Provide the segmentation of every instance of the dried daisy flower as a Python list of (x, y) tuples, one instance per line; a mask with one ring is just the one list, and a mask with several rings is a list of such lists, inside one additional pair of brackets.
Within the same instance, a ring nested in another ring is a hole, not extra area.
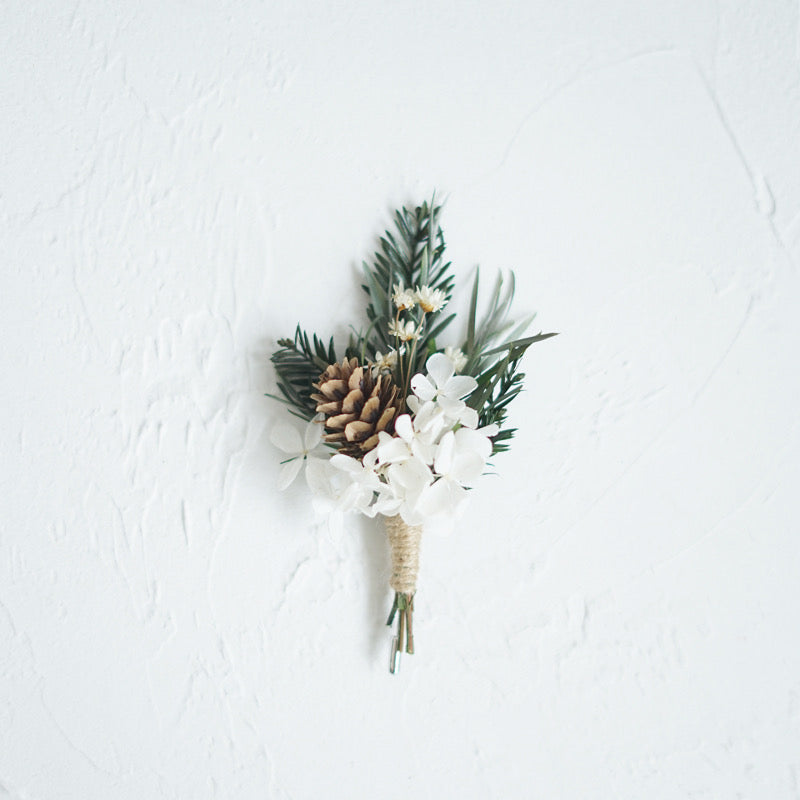
[(393, 301), (399, 311), (410, 310), (415, 306), (416, 302), (415, 293), (410, 289), (405, 289), (401, 284), (397, 284), (394, 286)]
[(446, 305), (447, 301), (446, 295), (444, 291), (439, 289), (433, 289), (426, 285), (421, 287), (417, 287), (413, 294), (414, 299), (426, 314), (439, 311)]
[(405, 322), (394, 320), (389, 323), (388, 330), (389, 334), (405, 342), (418, 339), (420, 332), (415, 322), (412, 320)]
[(377, 373), (394, 370), (398, 359), (398, 355), (402, 356), (406, 350), (403, 345), (399, 350), (392, 348), (384, 356), (380, 351), (376, 351), (373, 363), (373, 368)]

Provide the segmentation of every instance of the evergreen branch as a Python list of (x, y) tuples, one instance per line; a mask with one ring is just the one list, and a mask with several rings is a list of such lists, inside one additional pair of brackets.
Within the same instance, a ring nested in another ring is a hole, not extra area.
[[(395, 314), (392, 298), (396, 284), (408, 289), (424, 286), (443, 292), (447, 301), (451, 299), (454, 282), (450, 262), (444, 262), (445, 240), (438, 220), (441, 209), (433, 200), (409, 210), (406, 206), (394, 213), (395, 230), (385, 232), (374, 255), (372, 264), (363, 263), (365, 280), (361, 287), (367, 295), (367, 318), (371, 324), (372, 334), (366, 341), (366, 349), (386, 351), (398, 343), (387, 332)], [(407, 365), (411, 375), (419, 371), (419, 362), (428, 352), (428, 340), (443, 331), (453, 317), (448, 315), (443, 322), (436, 319), (439, 312), (426, 314), (424, 324), (419, 308), (405, 312), (405, 321), (413, 320), (421, 330), (421, 335), (414, 348), (415, 363)]]
[(479, 411), (479, 427), (495, 424), (501, 429), (492, 439), (494, 454), (508, 450), (510, 443), (517, 429), (503, 427), (507, 417), (509, 405), (522, 390), (525, 374), (519, 371), (519, 364), (523, 354), (529, 345), (522, 345), (511, 349), (501, 361), (493, 366), (478, 378), (478, 388), (468, 400), (468, 404)]
[(332, 336), (327, 346), (315, 333), (311, 340), (298, 324), (293, 339), (286, 338), (278, 340), (279, 349), (270, 357), (278, 376), (278, 388), (294, 414), (306, 420), (310, 420), (316, 415), (316, 404), (311, 398), (313, 386), (327, 366), (337, 361)]

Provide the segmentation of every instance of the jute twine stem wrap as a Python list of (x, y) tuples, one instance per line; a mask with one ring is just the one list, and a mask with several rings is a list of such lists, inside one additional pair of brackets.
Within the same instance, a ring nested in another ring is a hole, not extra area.
[(422, 526), (408, 526), (399, 515), (385, 518), (385, 522), (391, 551), (392, 571), (390, 586), (395, 592), (408, 595), (413, 595), (415, 591), (419, 567), (419, 556)]

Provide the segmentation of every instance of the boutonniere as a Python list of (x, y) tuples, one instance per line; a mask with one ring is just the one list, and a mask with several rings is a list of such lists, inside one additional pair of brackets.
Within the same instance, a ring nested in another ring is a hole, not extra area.
[(309, 335), (298, 325), (293, 338), (280, 339), (272, 360), (276, 370), (281, 401), (306, 424), (302, 431), (286, 424), (274, 428), (271, 440), (284, 454), (279, 488), (287, 487), (304, 467), (308, 485), (322, 506), (340, 512), (353, 511), (384, 520), (391, 552), (392, 571), (389, 583), (394, 595), (387, 625), (397, 620), (389, 669), (396, 672), (400, 652), (414, 653), (413, 619), (422, 532), (425, 522), (458, 514), (471, 488), (477, 485), (491, 458), (508, 448), (516, 430), (506, 425), (509, 405), (523, 388), (522, 358), (529, 346), (557, 334), (525, 335), (534, 317), (514, 322), (510, 316), (515, 287), (514, 274), (496, 277), (486, 308), (479, 315), (480, 274), (476, 269), (466, 316), (465, 335), (459, 343), (441, 345), (456, 315), (450, 307), (455, 277), (445, 257), (445, 242), (439, 222), (441, 207), (433, 203), (394, 212), (395, 229), (385, 233), (371, 263), (363, 265), (366, 319), (358, 322), (342, 352), (332, 341)]

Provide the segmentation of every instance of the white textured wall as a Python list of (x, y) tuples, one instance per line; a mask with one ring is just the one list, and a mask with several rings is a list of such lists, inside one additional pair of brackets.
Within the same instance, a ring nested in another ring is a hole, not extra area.
[[(5, 3), (0, 18), (0, 478), (0, 797), (13, 800), (403, 798), (770, 798), (800, 798), (800, 545), (798, 541), (800, 280), (800, 84), (798, 3), (774, 0), (642, 2), (301, 2)], [(479, 489), (457, 535), (426, 537), (416, 620), (417, 652), (394, 678), (387, 671), (388, 554), (379, 527), (356, 519), (339, 535), (314, 522), (304, 486), (277, 494), (278, 455), (266, 438), (281, 409), (261, 395), (275, 386), (266, 357), (296, 323), (341, 335), (362, 310), (355, 269), (387, 224), (392, 206), (426, 199), (434, 187), (448, 197), (443, 223), (463, 291), (473, 265), (518, 270), (520, 311), (538, 310), (540, 327), (564, 332), (529, 352), (527, 392), (514, 407), (517, 445)]]

